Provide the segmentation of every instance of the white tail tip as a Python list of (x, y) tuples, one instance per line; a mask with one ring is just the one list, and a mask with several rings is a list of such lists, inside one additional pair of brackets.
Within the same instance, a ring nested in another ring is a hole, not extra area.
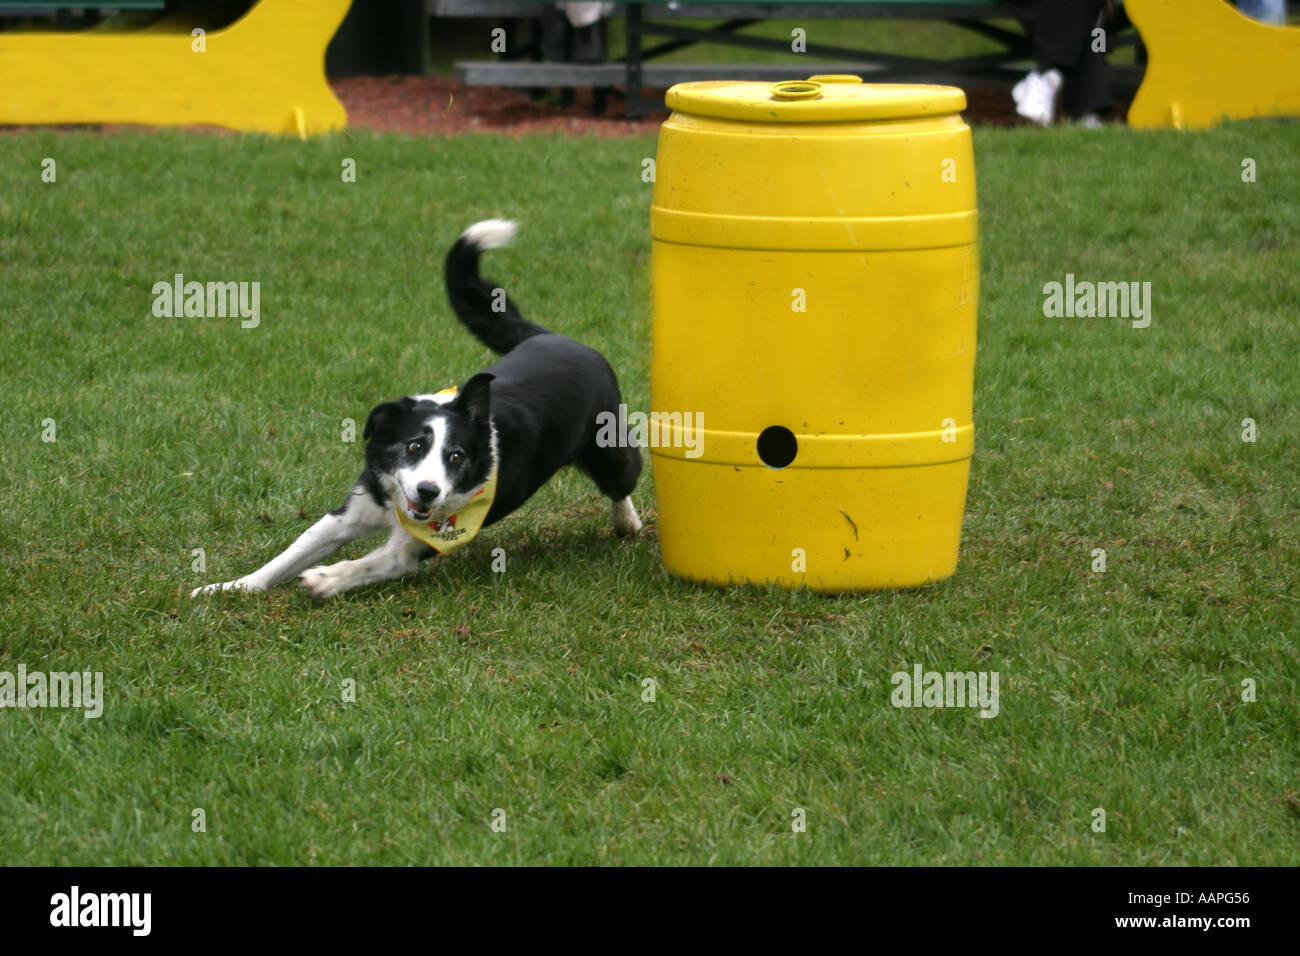
[(509, 245), (517, 232), (518, 225), (515, 221), (500, 219), (489, 219), (472, 224), (463, 232), (461, 238), (479, 250), (499, 248)]

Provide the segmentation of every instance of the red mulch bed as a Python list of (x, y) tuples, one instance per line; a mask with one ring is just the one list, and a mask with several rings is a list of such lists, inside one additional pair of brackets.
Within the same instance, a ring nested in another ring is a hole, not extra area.
[[(471, 130), (488, 130), (519, 134), (546, 131), (613, 136), (655, 131), (667, 114), (666, 110), (635, 120), (623, 119), (623, 98), (609, 94), (602, 116), (593, 116), (591, 91), (578, 90), (572, 106), (558, 106), (554, 95), (547, 101), (534, 101), (522, 90), (465, 86), (445, 77), (393, 77), (338, 78), (330, 83), (348, 112), (349, 125), (379, 130), (433, 135)], [(1009, 88), (967, 88), (968, 108), (964, 114), (970, 122), (997, 125), (1018, 125), (1025, 122), (1015, 114)], [(647, 91), (646, 96), (662, 103), (664, 91)], [(1116, 99), (1120, 118), (1126, 113), (1128, 102)]]
[[(465, 86), (443, 76), (350, 77), (331, 81), (331, 86), (347, 110), (349, 126), (421, 134), (439, 134), (478, 130), (501, 131), (520, 134), (544, 131), (622, 135), (655, 131), (666, 116), (666, 112), (628, 121), (622, 117), (623, 98), (609, 95), (603, 116), (592, 116), (590, 91), (578, 91), (573, 105), (565, 107), (531, 99), (524, 90)], [(661, 91), (655, 97), (662, 103)]]

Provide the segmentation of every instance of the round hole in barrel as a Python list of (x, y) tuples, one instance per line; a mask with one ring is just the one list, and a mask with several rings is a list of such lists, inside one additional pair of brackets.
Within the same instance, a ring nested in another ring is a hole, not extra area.
[(797, 454), (797, 441), (795, 436), (789, 429), (782, 426), (769, 426), (760, 433), (757, 440), (757, 452), (760, 459), (765, 465), (774, 469), (781, 469), (792, 463)]
[(817, 82), (796, 80), (773, 83), (769, 87), (769, 92), (773, 98), (779, 101), (798, 101), (816, 99), (821, 95), (822, 85)]

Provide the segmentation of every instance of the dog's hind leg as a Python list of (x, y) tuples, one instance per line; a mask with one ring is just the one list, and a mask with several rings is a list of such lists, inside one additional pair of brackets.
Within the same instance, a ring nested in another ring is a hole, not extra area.
[(315, 598), (326, 599), (344, 591), (399, 577), (417, 569), (422, 559), (433, 554), (433, 549), (400, 527), (395, 527), (386, 543), (359, 559), (343, 561), (331, 565), (310, 568), (301, 574), (300, 583)]
[(391, 507), (383, 505), (361, 484), (357, 484), (341, 507), (327, 514), (305, 531), (281, 554), (258, 570), (238, 579), (197, 588), (191, 592), (191, 597), (204, 593), (233, 590), (264, 591), (286, 579), (297, 575), (331, 554), (347, 542), (392, 525), (395, 521)]
[(633, 535), (641, 530), (642, 523), (630, 497), (643, 466), (640, 449), (633, 444), (606, 448), (594, 443), (580, 457), (577, 463), (580, 469), (594, 481), (601, 492), (611, 499), (611, 519), (615, 533), (620, 536)]

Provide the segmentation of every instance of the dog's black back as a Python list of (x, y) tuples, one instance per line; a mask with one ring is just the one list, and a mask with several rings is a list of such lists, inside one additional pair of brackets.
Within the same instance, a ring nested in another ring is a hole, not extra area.
[(496, 427), (499, 461), (526, 463), (526, 467), (500, 469), (497, 497), (487, 519), (487, 524), (507, 515), (535, 493), (559, 468), (576, 463), (591, 476), (603, 493), (616, 500), (628, 496), (634, 488), (643, 463), (636, 448), (599, 448), (596, 443), (598, 414), (609, 411), (617, 417), (620, 393), (615, 374), (600, 353), (557, 333), (532, 334), (480, 374), (491, 374), (491, 414)]
[[(600, 413), (609, 413), (617, 422), (621, 398), (616, 376), (601, 353), (525, 319), (503, 290), (479, 276), (479, 257), (484, 250), (506, 244), (513, 235), (513, 224), (490, 221), (470, 227), (447, 254), (445, 273), (449, 301), (457, 317), (483, 343), (503, 357), (461, 384), (456, 401), (444, 404), (412, 398), (382, 404), (372, 412), (366, 426), (368, 472), (392, 470), (402, 455), (401, 447), (435, 417), (442, 416), (450, 445), (467, 450), (468, 460), (455, 482), (467, 489), (484, 481), (490, 462), (484, 452), (490, 443), (488, 416), (495, 433), (495, 453), (499, 466), (496, 496), (484, 524), (489, 525), (513, 512), (564, 466), (574, 463), (591, 477), (603, 493), (616, 502), (631, 494), (643, 465), (640, 452), (622, 431), (608, 448), (597, 443)], [(381, 483), (376, 474), (362, 481), (369, 488)]]

